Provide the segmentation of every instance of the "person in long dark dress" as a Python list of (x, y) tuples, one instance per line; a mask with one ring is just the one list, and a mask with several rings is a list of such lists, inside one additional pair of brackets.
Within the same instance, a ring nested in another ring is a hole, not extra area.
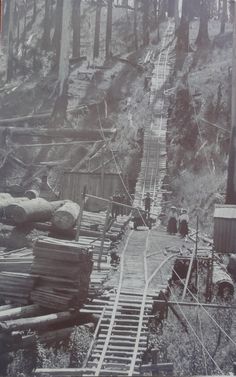
[(167, 232), (171, 235), (175, 235), (177, 232), (177, 211), (176, 207), (172, 206), (170, 209), (170, 211), (168, 217)]
[(185, 238), (188, 234), (189, 230), (188, 225), (189, 221), (189, 217), (186, 209), (182, 209), (179, 218), (179, 230), (178, 228), (181, 238)]

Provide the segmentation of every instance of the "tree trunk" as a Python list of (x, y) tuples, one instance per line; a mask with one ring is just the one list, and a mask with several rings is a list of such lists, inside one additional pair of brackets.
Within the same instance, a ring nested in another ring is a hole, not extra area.
[(135, 49), (138, 50), (138, 40), (137, 23), (137, 19), (138, 13), (137, 15), (138, 9), (138, 1), (136, 0), (134, 2), (134, 41)]
[(189, 15), (188, 0), (183, 0), (182, 5), (182, 14), (179, 26), (176, 32), (177, 37), (176, 50), (181, 53), (186, 52), (188, 52), (189, 46)]
[(158, 9), (158, 0), (153, 0), (153, 6), (154, 22), (154, 27), (156, 30), (158, 22), (158, 14), (157, 16)]
[(49, 51), (51, 42), (50, 39), (51, 23), (50, 10), (51, 0), (45, 0), (45, 10), (44, 23), (44, 27), (42, 41), (42, 49)]
[(150, 4), (150, 0), (143, 0), (143, 35), (143, 45), (146, 46), (149, 44), (150, 37), (149, 34), (150, 30), (149, 29), (149, 14)]
[(33, 22), (34, 22), (36, 18), (37, 7), (37, 3), (36, 0), (34, 0), (33, 7), (33, 18), (32, 16)]
[(204, 48), (208, 46), (210, 41), (209, 38), (208, 30), (209, 10), (209, 5), (207, 2), (210, 0), (201, 0), (200, 5), (200, 17), (199, 32), (196, 41), (196, 45), (200, 48)]
[(223, 5), (221, 19), (221, 23), (220, 34), (224, 34), (225, 32), (225, 26), (227, 18), (227, 0), (223, 0)]
[(175, 28), (177, 29), (179, 25), (180, 20), (179, 15), (179, 0), (175, 0)]
[(24, 23), (22, 36), (23, 48), (24, 52), (23, 50), (23, 54), (24, 56), (26, 52), (25, 49), (24, 43), (26, 38), (26, 34), (27, 20), (27, 16), (28, 4), (28, 0), (25, 0), (24, 3)]
[(62, 1), (63, 8), (62, 15), (63, 15), (62, 20), (62, 29), (60, 41), (60, 49), (59, 72), (58, 80), (59, 82), (59, 94), (56, 100), (52, 116), (52, 121), (58, 126), (63, 125), (66, 118), (66, 113), (68, 102), (68, 87), (69, 65), (70, 43), (71, 17), (72, 15), (72, 4), (71, 0)]
[(111, 57), (112, 53), (111, 43), (112, 41), (112, 14), (113, 0), (108, 0), (107, 9), (107, 16), (106, 33), (106, 59), (108, 59)]
[(93, 57), (96, 58), (99, 56), (100, 44), (100, 25), (101, 19), (100, 21), (101, 16), (102, 2), (102, 0), (97, 0), (96, 16), (95, 21), (95, 29), (94, 42)]
[(20, 19), (19, 12), (18, 10), (17, 19), (17, 31), (16, 46), (16, 50), (18, 54), (18, 52), (20, 41)]
[(73, 8), (72, 17), (73, 37), (73, 57), (80, 58), (80, 36), (81, 16), (81, 0), (73, 0)]
[(61, 44), (62, 24), (63, 4), (63, 0), (57, 0), (55, 14), (55, 28), (53, 37), (52, 42), (53, 49), (55, 50), (56, 54), (55, 62), (56, 66), (57, 69), (59, 65), (60, 53)]
[(14, 57), (13, 54), (14, 34), (14, 16), (15, 4), (15, 0), (8, 0), (10, 1), (9, 16), (9, 20), (8, 39), (8, 45), (7, 64), (7, 69), (6, 80), (9, 81), (12, 79), (13, 75), (13, 61)]
[(7, 35), (9, 26), (10, 10), (10, 3), (8, 0), (6, 3), (5, 1), (4, 13), (2, 19), (2, 29), (3, 37), (5, 37)]

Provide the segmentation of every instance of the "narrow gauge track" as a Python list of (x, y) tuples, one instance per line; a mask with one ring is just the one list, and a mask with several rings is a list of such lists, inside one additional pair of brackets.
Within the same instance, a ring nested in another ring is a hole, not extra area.
[(152, 209), (152, 213), (158, 215), (160, 212), (160, 203), (162, 196), (161, 187), (166, 171), (166, 140), (167, 118), (167, 109), (165, 105), (165, 95), (166, 83), (172, 69), (172, 58), (173, 52), (171, 46), (171, 42), (173, 38), (175, 25), (173, 21), (170, 20), (162, 40), (161, 49), (157, 61), (153, 64), (155, 65), (152, 77), (150, 99), (150, 105), (152, 109), (152, 121), (146, 125), (144, 132), (144, 141), (143, 156), (140, 173), (137, 181), (134, 206), (142, 206), (142, 200), (146, 192), (149, 191), (153, 200)]
[(149, 249), (149, 242), (150, 230), (147, 230), (145, 240), (145, 247), (142, 255), (144, 268), (143, 270), (144, 278), (143, 288), (138, 291), (127, 289), (125, 278), (125, 263), (128, 256), (128, 248), (130, 243), (135, 237), (135, 231), (131, 231), (128, 236), (121, 255), (120, 266), (119, 284), (116, 292), (109, 296), (109, 300), (105, 297), (93, 301), (92, 305), (85, 307), (87, 311), (101, 315), (99, 326), (98, 335), (87, 359), (86, 365), (83, 371), (83, 376), (107, 376), (119, 376), (123, 375), (130, 376), (138, 376), (143, 354), (147, 348), (148, 325), (149, 317), (152, 313), (153, 302), (153, 298), (158, 296), (164, 286), (157, 286), (155, 292), (150, 292), (149, 288), (152, 281), (156, 275), (168, 261), (176, 256), (176, 253), (168, 257), (163, 257), (162, 261), (150, 276), (148, 276), (147, 257), (147, 253)]
[[(126, 277), (127, 273), (132, 275), (132, 270), (136, 270), (136, 264), (132, 258), (131, 254), (127, 251), (137, 236), (135, 232), (131, 231), (128, 236), (120, 258), (120, 271), (119, 282), (116, 292), (109, 300), (103, 299), (94, 300), (92, 305), (85, 310), (95, 312), (94, 305), (96, 305), (97, 314), (101, 314), (98, 336), (88, 358), (82, 376), (96, 375), (94, 376), (117, 375), (133, 376), (138, 375), (143, 353), (147, 349), (148, 318), (151, 313), (153, 301), (152, 297), (157, 295), (163, 287), (159, 287), (152, 295), (149, 291), (149, 287), (153, 278), (167, 261), (175, 256), (173, 255), (167, 258), (163, 257), (162, 261), (149, 278), (148, 276), (147, 259), (147, 252), (149, 248), (149, 241), (150, 231), (148, 229), (141, 259), (143, 257), (143, 271), (140, 277), (141, 285), (139, 290), (128, 289)], [(165, 150), (166, 124), (166, 113), (164, 99), (165, 84), (171, 68), (168, 62), (170, 51), (170, 44), (174, 31), (174, 23), (169, 21), (163, 40), (160, 53), (154, 69), (151, 88), (150, 104), (158, 114), (157, 120), (147, 124), (144, 135), (144, 153), (141, 168), (136, 187), (134, 206), (141, 206), (145, 192), (149, 191), (153, 199), (152, 213), (156, 208), (156, 214), (161, 207), (162, 193), (159, 192), (165, 174), (166, 162)]]
[[(119, 283), (116, 289), (109, 297), (103, 296), (98, 299), (94, 299), (92, 303), (81, 310), (80, 312), (98, 314), (100, 317), (92, 343), (83, 366), (78, 372), (84, 376), (131, 376), (140, 375), (139, 371), (143, 354), (147, 348), (148, 323), (152, 310), (153, 300), (164, 287), (159, 285), (154, 292), (150, 292), (150, 284), (157, 273), (161, 271), (163, 265), (177, 255), (173, 254), (167, 258), (162, 254), (159, 260), (159, 264), (152, 274), (148, 277), (147, 257), (151, 231), (147, 230), (144, 237), (138, 235), (144, 232), (131, 231), (128, 235), (120, 257)], [(150, 97), (150, 104), (158, 117), (147, 125), (144, 134), (144, 150), (141, 169), (136, 186), (134, 206), (142, 206), (142, 200), (146, 191), (150, 192), (153, 199), (152, 213), (158, 214), (161, 207), (162, 193), (160, 189), (165, 174), (166, 162), (166, 148), (165, 144), (167, 118), (164, 99), (165, 93), (165, 84), (171, 69), (171, 65), (169, 65), (171, 40), (174, 34), (174, 21), (169, 21), (164, 35), (160, 53), (154, 67)], [(61, 370), (58, 375), (72, 375), (69, 370)]]

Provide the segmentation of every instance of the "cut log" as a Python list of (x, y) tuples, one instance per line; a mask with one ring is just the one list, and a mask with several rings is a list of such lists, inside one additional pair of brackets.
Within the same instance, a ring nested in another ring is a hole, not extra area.
[(71, 320), (75, 319), (76, 315), (75, 311), (72, 312), (68, 311), (64, 311), (66, 312), (61, 312), (42, 316), (19, 319), (0, 322), (0, 329), (4, 332), (16, 331), (20, 331), (32, 329), (42, 329), (48, 326), (50, 326), (57, 323), (67, 322)]
[(52, 218), (53, 212), (62, 206), (66, 201), (59, 201), (49, 202), (44, 199), (40, 198), (35, 198), (37, 199), (28, 200), (24, 202), (15, 205), (11, 212), (11, 218), (18, 224), (27, 222), (32, 221), (48, 221)]
[(13, 319), (26, 317), (34, 315), (39, 314), (42, 312), (42, 308), (41, 308), (37, 305), (29, 305), (27, 306), (19, 307), (1, 311), (0, 314), (0, 321), (11, 320)]
[(21, 202), (23, 200), (27, 200), (27, 198), (15, 198), (10, 195), (11, 194), (4, 193), (0, 193), (0, 215), (3, 216), (5, 210), (8, 205), (14, 202), (18, 202), (17, 201)]
[(32, 190), (27, 190), (24, 194), (25, 197), (31, 200), (36, 198), (39, 197), (39, 192), (37, 190), (31, 189)]
[(87, 329), (89, 330), (94, 329), (94, 323), (89, 322), (83, 325), (75, 327), (69, 327), (61, 329), (46, 332), (42, 334), (36, 336), (35, 334), (23, 336), (22, 339), (22, 348), (26, 348), (30, 347), (38, 341), (39, 341), (40, 344), (49, 344), (54, 342), (58, 342), (64, 339), (69, 338), (75, 329), (76, 328), (83, 329)]
[(60, 230), (72, 230), (75, 224), (79, 214), (80, 208), (80, 207), (77, 203), (70, 201), (68, 201), (61, 207), (57, 210), (55, 212), (52, 219), (52, 222), (55, 227), (56, 228)]
[(29, 198), (27, 197), (13, 198), (12, 196), (12, 198), (6, 201), (5, 204), (4, 213), (7, 220), (13, 219), (12, 218), (12, 211), (15, 206), (21, 204), (23, 202), (29, 201)]

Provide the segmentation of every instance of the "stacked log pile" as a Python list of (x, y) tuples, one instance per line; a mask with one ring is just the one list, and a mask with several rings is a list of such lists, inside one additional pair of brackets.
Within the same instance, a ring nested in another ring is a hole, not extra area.
[(59, 208), (64, 205), (65, 201), (59, 201), (49, 202), (44, 199), (40, 198), (30, 200), (28, 199), (18, 202), (13, 202), (6, 207), (5, 211), (7, 218), (11, 219), (14, 223), (19, 224), (36, 221), (46, 221), (51, 220), (54, 212)]
[(31, 294), (31, 298), (32, 302), (36, 303), (43, 307), (60, 310), (64, 310), (70, 307), (80, 308), (85, 301), (88, 295), (90, 276), (92, 269), (92, 254), (88, 249), (80, 247), (77, 242), (52, 239), (47, 237), (36, 240), (33, 252), (35, 257), (33, 261), (31, 272), (35, 276), (36, 280), (35, 287)]
[(28, 304), (30, 298), (30, 294), (33, 288), (34, 282), (33, 277), (29, 274), (22, 273), (6, 272), (0, 272), (0, 297), (3, 299), (8, 300), (14, 303), (21, 304), (23, 305)]

